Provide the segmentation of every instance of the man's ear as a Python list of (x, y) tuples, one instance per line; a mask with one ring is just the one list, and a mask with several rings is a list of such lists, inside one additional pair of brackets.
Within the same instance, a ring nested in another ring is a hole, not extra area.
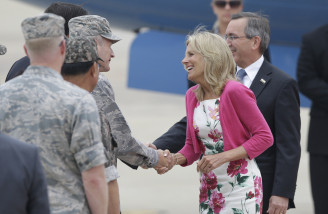
[(98, 66), (96, 62), (95, 61), (90, 69), (90, 74), (93, 78), (97, 77)]
[(29, 57), (28, 51), (27, 50), (26, 45), (23, 46), (24, 50), (24, 51), (27, 57)]
[(60, 46), (60, 53), (65, 55), (66, 53), (66, 42), (67, 41), (63, 40), (61, 45)]
[(260, 48), (261, 41), (261, 38), (259, 36), (255, 36), (251, 39), (253, 39), (252, 49), (255, 49), (253, 50), (258, 49)]

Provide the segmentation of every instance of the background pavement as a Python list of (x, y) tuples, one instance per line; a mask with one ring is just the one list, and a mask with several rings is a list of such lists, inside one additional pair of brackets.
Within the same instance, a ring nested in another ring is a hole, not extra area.
[[(130, 46), (136, 35), (132, 32), (116, 28), (112, 31), (124, 39), (113, 46), (116, 57), (111, 61), (111, 70), (106, 74), (110, 80), (115, 91), (116, 100), (131, 128), (133, 135), (145, 143), (152, 142), (185, 115), (185, 109), (184, 96), (133, 89), (127, 88), (129, 53)], [(142, 169), (132, 170), (120, 161), (118, 166), (120, 175), (119, 181), (120, 189), (121, 206), (123, 214), (194, 214), (198, 213), (198, 188), (199, 182), (195, 164), (187, 168), (176, 167), (168, 173), (160, 176), (152, 169), (146, 170)], [(24, 41), (20, 26), (21, 22), (24, 18), (42, 13), (45, 8), (41, 8), (13, 0), (1, 0), (0, 7), (0, 27), (1, 31), (0, 38), (0, 44), (6, 45), (7, 49), (6, 55), (0, 56), (0, 84), (3, 84), (6, 76), (12, 64), (18, 59), (25, 55), (23, 49)], [(309, 115), (308, 117), (309, 109), (301, 109), (302, 127), (302, 154), (299, 172), (295, 201), (297, 208), (287, 212), (289, 214), (314, 214), (310, 188), (308, 166), (308, 154), (306, 151), (306, 143)]]

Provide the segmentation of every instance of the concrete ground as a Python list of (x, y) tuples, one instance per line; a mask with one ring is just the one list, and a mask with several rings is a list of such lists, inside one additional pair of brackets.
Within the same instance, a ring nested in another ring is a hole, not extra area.
[[(186, 168), (176, 167), (171, 171), (164, 175), (159, 175), (152, 169), (147, 170), (141, 169), (137, 170), (133, 170), (120, 162), (118, 167), (120, 175), (119, 181), (120, 189), (121, 206), (123, 214), (194, 214), (198, 213), (198, 187), (199, 183), (195, 165)], [(146, 143), (151, 142), (165, 132), (168, 128), (185, 115), (185, 111), (184, 96), (127, 88), (128, 63), (129, 59), (129, 48), (135, 36), (134, 32), (130, 32), (120, 29), (114, 29), (112, 30), (124, 39), (113, 46), (116, 56), (111, 63), (111, 70), (107, 75), (111, 82), (116, 94), (116, 100), (128, 122), (135, 137)], [(0, 57), (0, 83), (3, 84), (8, 71), (13, 63), (18, 59), (24, 55), (23, 48), (23, 38), (20, 27), (20, 23), (24, 18), (38, 14), (44, 11), (45, 8), (40, 8), (13, 0), (1, 0), (0, 13), (0, 27), (1, 31), (0, 38), (0, 44), (6, 45), (8, 50), (6, 55)], [(306, 141), (308, 125), (308, 109), (301, 109), (302, 127), (302, 154), (295, 198), (297, 208), (286, 212), (289, 214), (314, 214), (310, 188), (308, 162), (308, 154), (306, 151)]]

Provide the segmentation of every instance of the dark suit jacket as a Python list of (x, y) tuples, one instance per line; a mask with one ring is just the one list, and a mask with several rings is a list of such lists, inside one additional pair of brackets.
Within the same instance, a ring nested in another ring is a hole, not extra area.
[(45, 178), (39, 156), (38, 148), (32, 145), (15, 140), (5, 135), (0, 134), (0, 166), (1, 171), (0, 176), (0, 213), (7, 214), (46, 214), (50, 213), (49, 208), (46, 179)]
[(296, 81), (287, 74), (272, 65), (266, 61), (264, 61), (250, 88), (254, 93), (256, 97), (258, 106), (266, 120), (271, 130), (274, 137), (274, 145), (256, 158), (258, 164), (262, 175), (264, 190), (264, 207), (263, 211), (266, 211), (265, 206), (269, 199), (268, 197), (272, 195), (286, 197), (291, 199), (289, 205), (290, 207), (294, 207), (293, 199), (294, 197), (301, 150), (300, 143), (300, 101)]
[(328, 117), (328, 25), (324, 25), (303, 36), (301, 49), (298, 61), (297, 71), (297, 75), (300, 91), (312, 101), (311, 111), (310, 115), (311, 117), (308, 138), (308, 150), (311, 154), (328, 155), (327, 131)]
[(11, 79), (15, 78), (17, 76), (21, 75), (30, 64), (30, 61), (28, 57), (26, 56), (24, 56), (24, 57), (18, 60), (13, 64), (8, 73), (6, 78), (5, 82), (9, 81)]
[[(293, 199), (295, 194), (296, 182), (301, 150), (300, 145), (300, 121), (299, 96), (296, 81), (288, 75), (272, 65), (265, 60), (262, 65), (250, 88), (254, 93), (256, 97), (258, 106), (266, 120), (271, 130), (274, 137), (274, 145), (256, 158), (258, 164), (262, 175), (264, 190), (264, 201), (263, 212), (267, 212), (266, 211), (271, 195), (281, 196), (290, 198), (289, 206), (294, 207)], [(186, 119), (184, 118), (169, 129), (170, 130), (155, 141), (154, 145), (161, 149), (168, 149), (172, 152), (178, 152), (184, 145), (184, 141), (186, 133)], [(264, 79), (265, 83), (262, 83)]]

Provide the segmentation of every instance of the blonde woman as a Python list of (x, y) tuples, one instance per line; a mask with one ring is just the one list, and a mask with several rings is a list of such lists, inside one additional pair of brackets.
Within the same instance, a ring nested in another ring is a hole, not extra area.
[(253, 92), (235, 79), (235, 65), (232, 54), (227, 44), (219, 35), (198, 29), (187, 38), (185, 58), (181, 61), (188, 73), (188, 79), (194, 81), (197, 85), (189, 89), (186, 94), (187, 116), (187, 135), (185, 146), (177, 153), (173, 155), (174, 160), (172, 165), (167, 168), (162, 168), (157, 171), (161, 174), (172, 168), (174, 164), (184, 166), (190, 165), (202, 156), (201, 160), (197, 164), (197, 169), (200, 173), (200, 213), (219, 213), (223, 214), (232, 213), (261, 213), (262, 195), (262, 188), (261, 175), (254, 158), (263, 152), (273, 144), (273, 137), (267, 124), (257, 106)]

